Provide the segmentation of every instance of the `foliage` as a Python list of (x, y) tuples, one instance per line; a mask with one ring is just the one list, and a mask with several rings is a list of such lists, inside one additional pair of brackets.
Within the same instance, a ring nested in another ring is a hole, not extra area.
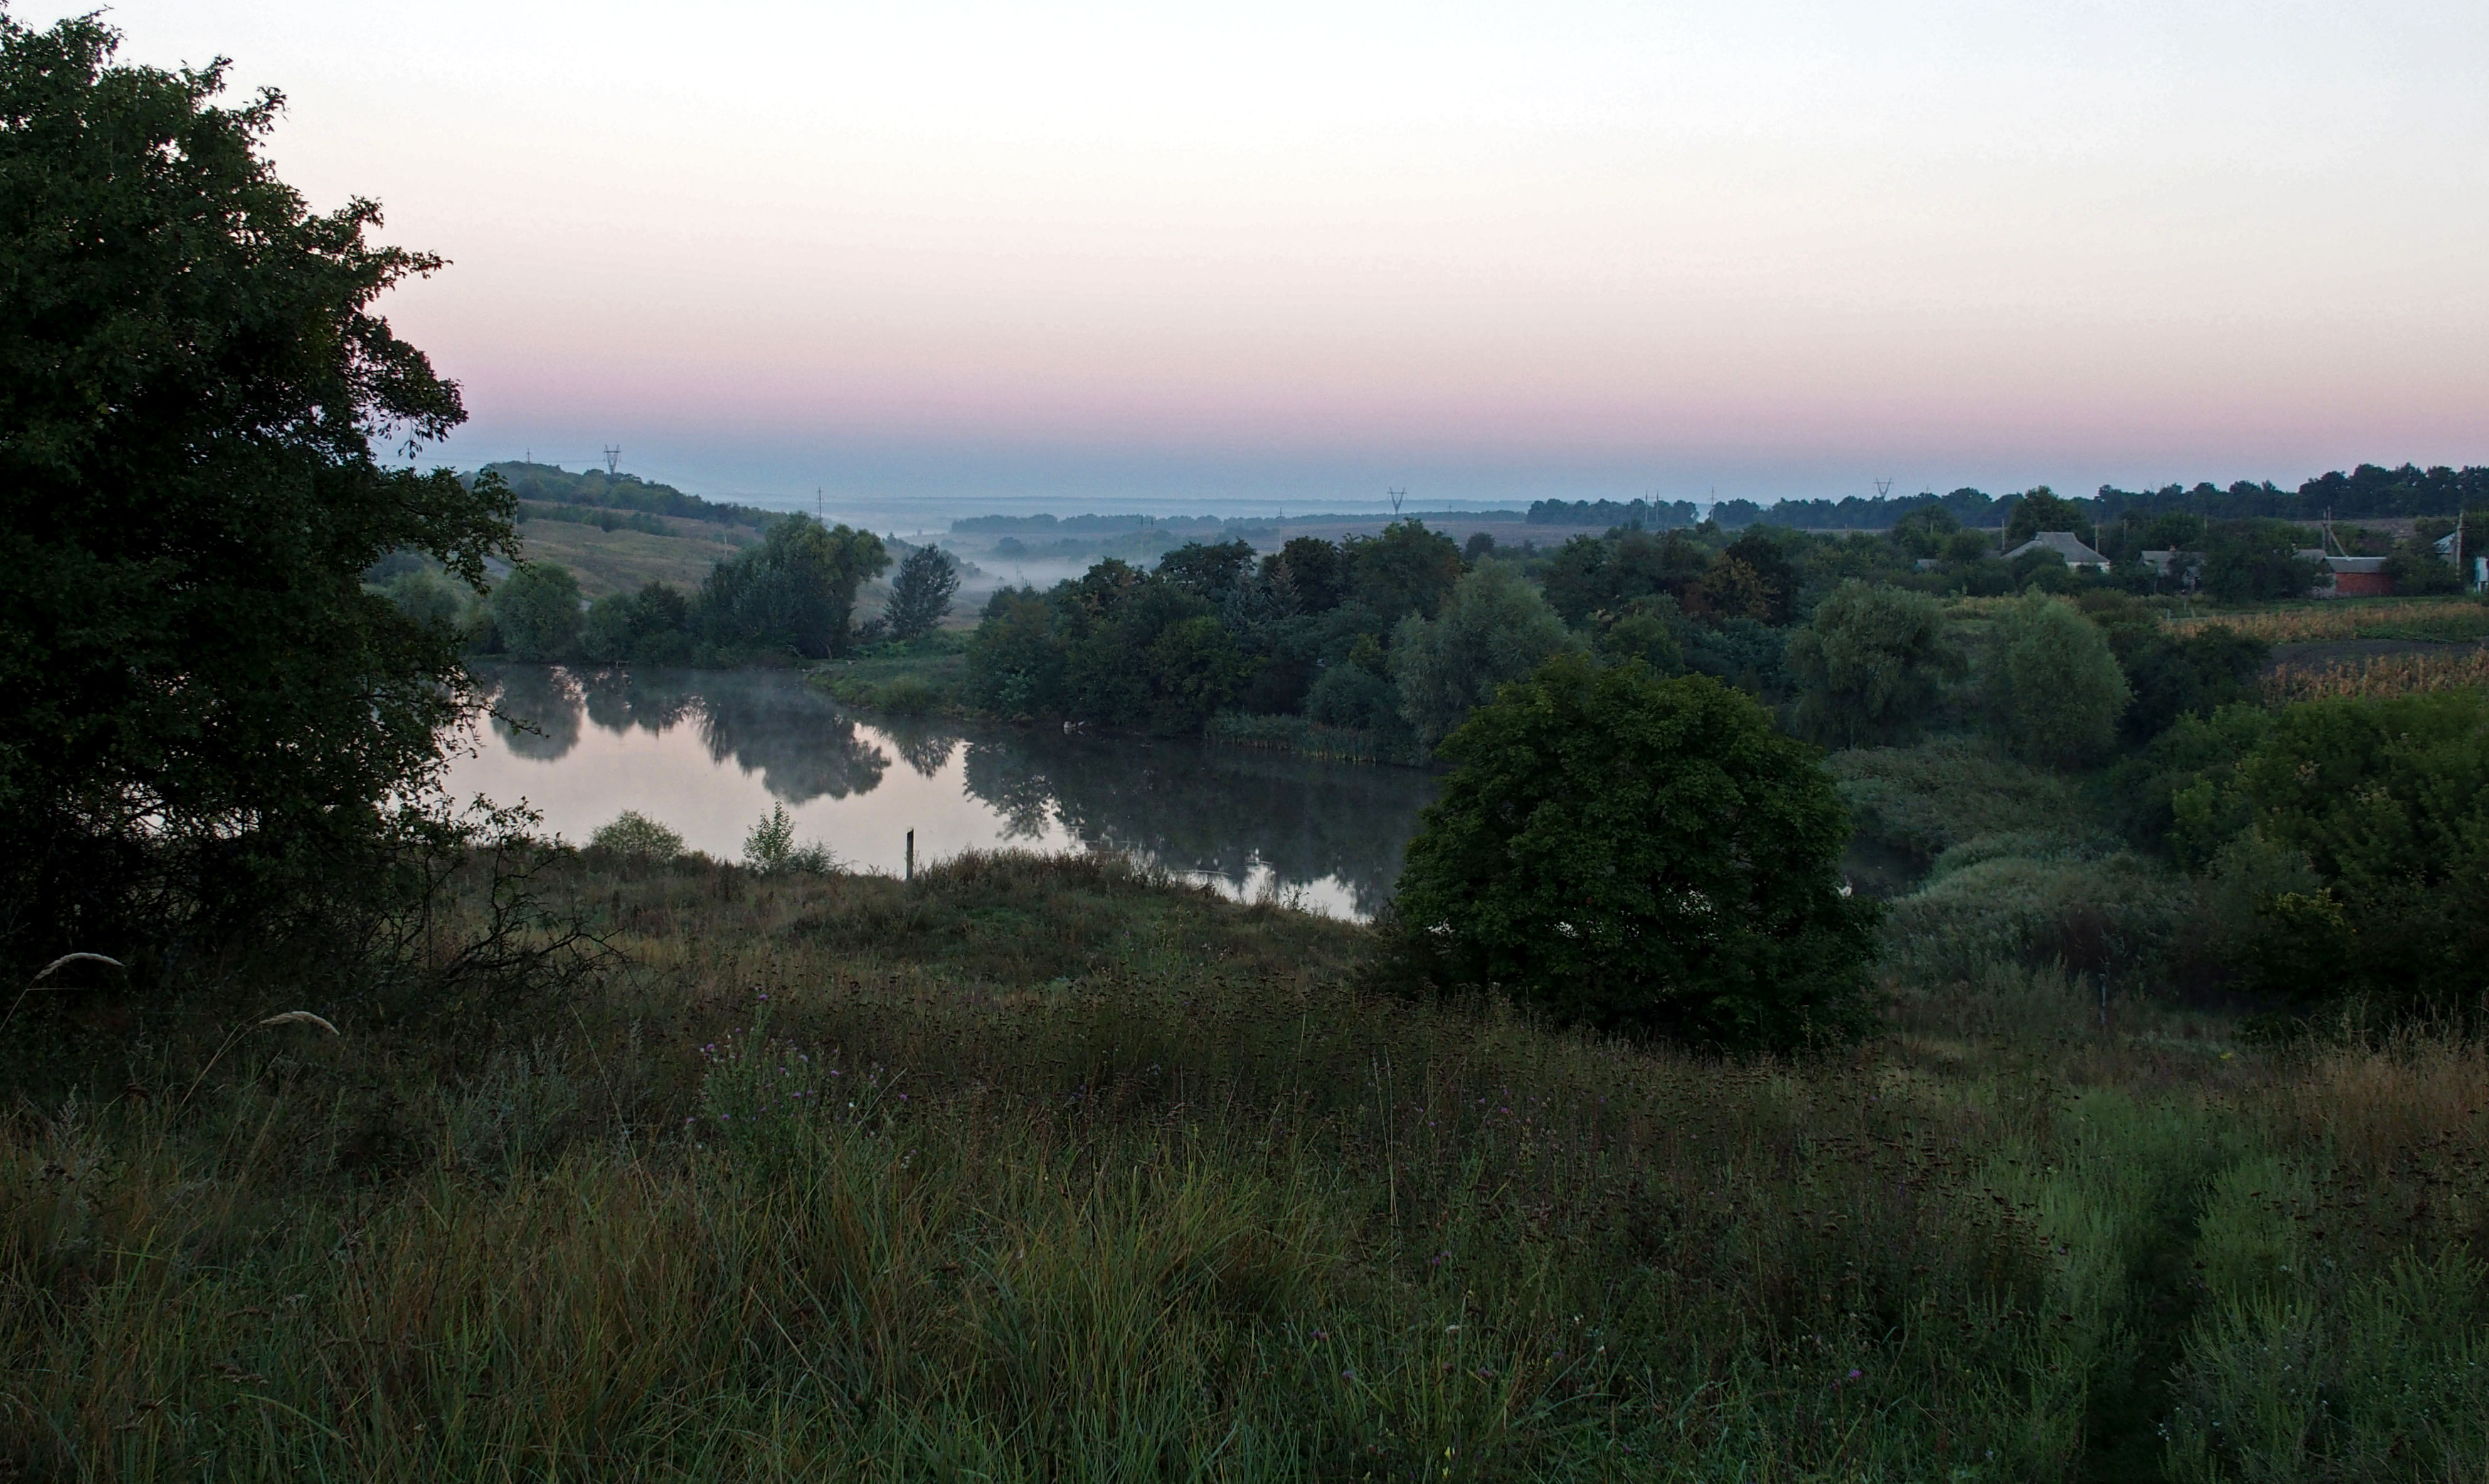
[(578, 647), (584, 657), (595, 663), (685, 664), (692, 658), (692, 607), (684, 593), (670, 585), (651, 582), (631, 593), (609, 593), (590, 604), (581, 624)]
[(2251, 725), (2191, 724), (2175, 742), (2193, 749), (2194, 778), (2171, 793), (2175, 840), (2183, 857), (2209, 861), (2241, 835), (2304, 858), (2324, 885), (2318, 892), (2277, 894), (2258, 905), (2269, 926), (2245, 967), (2249, 985), (2278, 1004), (2300, 1008), (2355, 995), (2387, 1015), (2424, 1012), (2470, 1013), (2479, 1010), (2489, 954), (2489, 694), (2456, 691), (2386, 699), (2348, 699), (2294, 704)]
[(1861, 834), (1927, 861), (1984, 837), (2046, 835), (2079, 840), (2097, 832), (2088, 827), (2077, 790), (2066, 778), (2007, 757), (1983, 739), (1947, 735), (1905, 748), (1855, 749), (1833, 754), (1826, 762)]
[(625, 857), (659, 862), (671, 862), (685, 853), (685, 843), (680, 834), (635, 811), (625, 811), (615, 819), (594, 831), (588, 842), (588, 847)]
[(1984, 679), (1991, 719), (2007, 747), (2025, 759), (2063, 766), (2089, 760), (2106, 753), (2114, 739), (2116, 725), (2131, 695), (2104, 636), (2069, 602), (2033, 593), (1999, 613)]
[(1960, 673), (1964, 664), (1948, 639), (1942, 607), (1925, 594), (1852, 580), (1840, 586), (1789, 641), (1785, 663), (1801, 693), (1795, 722), (1800, 732), (1834, 746), (1901, 741), (1932, 719), (1943, 680)]
[(381, 211), (364, 198), (315, 215), (260, 153), (282, 105), (276, 94), (219, 107), (223, 64), (175, 72), (112, 63), (119, 36), (92, 15), (35, 31), (0, 14), (0, 683), (10, 695), (0, 737), (0, 959), (16, 971), (71, 949), (137, 956), (147, 944), (186, 943), (203, 960), (246, 921), (272, 931), (272, 912), (315, 924), (318, 899), (369, 879), (343, 869), (415, 828), (397, 809), (438, 779), (437, 730), (472, 704), (458, 662), (459, 635), (364, 588), (360, 575), (386, 554), (411, 548), (480, 590), (487, 556), (512, 551), (512, 499), (503, 484), (383, 466), (373, 442), (403, 441), (406, 454), (464, 420), (457, 389), (370, 309), (379, 295), (441, 266), (432, 255), (370, 243)]
[(2019, 837), (1983, 837), (1939, 856), (1926, 885), (1891, 902), (1886, 937), (1888, 961), (1895, 970), (1923, 984), (1971, 978), (1986, 964), (1999, 961), (2059, 966), (2093, 980), (2105, 973), (2127, 983), (2163, 983), (2180, 956), (2183, 934), (2193, 919), (2196, 896), (2190, 882), (2167, 866), (2127, 851), (2087, 846), (2053, 831)]
[(546, 661), (566, 658), (576, 650), (583, 624), (580, 589), (569, 570), (552, 563), (522, 563), (492, 592), (491, 607), (499, 646), (512, 658), (527, 661)]
[(2008, 549), (2024, 544), (2043, 531), (2069, 531), (2089, 545), (2096, 534), (2090, 515), (2081, 503), (2058, 496), (2046, 485), (2028, 491), (2017, 499), (2009, 515), (2004, 539)]
[(1342, 548), (1352, 596), (1390, 623), (1409, 614), (1432, 619), (1464, 571), (1460, 549), (1450, 538), (1413, 519), (1391, 523), (1375, 538), (1351, 538)]
[(2304, 597), (2316, 580), (2317, 563), (2296, 554), (2314, 545), (2312, 532), (2274, 520), (2215, 522), (2205, 535), (2205, 559), (2201, 572), (2201, 588), (2210, 599), (2230, 603)]
[(1759, 705), (1703, 676), (1660, 680), (1638, 665), (1601, 669), (1580, 655), (1561, 655), (1473, 715), (1440, 749), (1459, 765), (1409, 845), (1397, 903), (1414, 953), (1432, 958), (1453, 982), (1493, 984), (1562, 1020), (1740, 1046), (1790, 1047), (1855, 1035), (1867, 1015), (1864, 970), (1873, 950), (1873, 904), (1845, 896), (1835, 866), (1849, 832), (1845, 812), (1809, 748), (1777, 734)]
[(887, 553), (878, 536), (842, 525), (829, 528), (800, 513), (771, 526), (760, 542), (717, 564), (701, 590), (701, 619), (713, 642), (735, 647), (782, 645), (806, 658), (818, 659), (844, 653), (853, 642), (852, 614), (858, 588), (890, 565)]
[(2275, 644), (2364, 638), (2382, 638), (2457, 642), (2489, 639), (2489, 605), (2468, 600), (2400, 601), (2377, 602), (2336, 599), (2165, 621), (2173, 632), (2184, 634), (2217, 625)]
[(791, 820), (781, 804), (775, 804), (770, 814), (758, 821), (748, 833), (741, 852), (746, 869), (764, 874), (793, 871), (822, 874), (836, 869), (836, 863), (827, 848), (817, 843), (806, 845), (796, 843)]
[(1413, 614), (1403, 619), (1391, 645), (1390, 661), (1402, 716), (1411, 725), (1420, 749), (1432, 749), (1503, 684), (1526, 676), (1569, 643), (1563, 624), (1537, 591), (1502, 563), (1490, 560), (1461, 578), (1433, 622)]
[(913, 550), (901, 561), (882, 618), (892, 636), (901, 640), (916, 640), (934, 631), (949, 613), (961, 579), (957, 560), (941, 548), (928, 545)]

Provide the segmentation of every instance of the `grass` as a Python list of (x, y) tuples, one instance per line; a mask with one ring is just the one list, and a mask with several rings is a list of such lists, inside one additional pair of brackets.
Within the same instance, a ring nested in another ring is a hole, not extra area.
[(907, 716), (958, 713), (966, 709), (967, 631), (942, 629), (920, 639), (883, 642), (845, 659), (834, 661), (816, 674), (815, 682), (843, 703)]
[(1374, 734), (1366, 729), (1327, 726), (1294, 714), (1263, 715), (1228, 712), (1212, 717), (1204, 731), (1205, 739), (1218, 745), (1293, 754), (1302, 756), (1360, 763), (1388, 762), (1415, 766), (1419, 760), (1399, 748), (1379, 744)]
[(661, 536), (625, 528), (607, 531), (588, 524), (533, 520), (522, 527), (526, 556), (531, 560), (557, 563), (569, 569), (578, 580), (583, 596), (592, 599), (615, 591), (635, 591), (649, 582), (666, 582), (689, 593), (697, 591), (717, 562), (734, 556), (739, 546), (709, 533), (721, 528), (675, 521), (676, 534)]
[(203, 1077), (209, 1050), (271, 1007), (152, 1015), (135, 1038), (53, 996), (10, 1047), (28, 1094), (0, 1123), (0, 1457), (30, 1477), (352, 1477), (2032, 1480), (2475, 1477), (2489, 1461), (2476, 1405), (2489, 1199), (2488, 1058), (2459, 1040), (2274, 1051), (2234, 1042), (2223, 1021), (2096, 993), (2046, 967), (1898, 983), (1887, 1034), (1857, 1053), (1805, 1064), (1732, 1064), (1546, 1030), (1496, 1003), (1405, 1004), (1357, 990), (1360, 929), (1269, 905), (1240, 906), (1101, 861), (968, 857), (904, 882), (589, 857), (565, 867), (567, 900), (627, 956), (585, 992), (468, 1040), (401, 1032), (317, 1002), (343, 1033), (254, 1024)]

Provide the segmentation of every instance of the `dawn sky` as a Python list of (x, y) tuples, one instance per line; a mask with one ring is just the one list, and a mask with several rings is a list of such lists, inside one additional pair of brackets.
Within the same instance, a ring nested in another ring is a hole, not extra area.
[[(384, 201), (391, 238), (454, 259), (449, 271), (390, 300), (392, 321), (466, 386), (472, 421), (443, 455), (462, 464), (532, 452), (575, 467), (618, 442), (626, 467), (703, 493), (1096, 506), (1127, 499), (1327, 505), (1406, 485), (1416, 504), (1558, 496), (1866, 495), (1879, 476), (1904, 489), (2303, 476), (2362, 459), (2489, 464), (2489, 6), (2471, 4), (1737, 4), (703, 5), (122, 0), (125, 58), (167, 65), (231, 54), (237, 82), (289, 93), (278, 167), (323, 207), (356, 191)], [(80, 6), (18, 3), (16, 18), (37, 25)]]

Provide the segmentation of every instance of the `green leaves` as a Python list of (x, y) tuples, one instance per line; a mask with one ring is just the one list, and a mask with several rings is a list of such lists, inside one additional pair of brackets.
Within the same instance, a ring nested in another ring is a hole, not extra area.
[(1638, 664), (1604, 670), (1567, 653), (1480, 708), (1440, 749), (1460, 765), (1409, 848), (1396, 904), (1410, 951), (1445, 982), (1493, 984), (1569, 1021), (1738, 1046), (1788, 1047), (1854, 1034), (1866, 1021), (1865, 968), (1873, 951), (1873, 905), (1847, 896), (1835, 865), (1848, 834), (1846, 813), (1810, 748), (1778, 734), (1757, 702), (1703, 676), (1660, 681)]

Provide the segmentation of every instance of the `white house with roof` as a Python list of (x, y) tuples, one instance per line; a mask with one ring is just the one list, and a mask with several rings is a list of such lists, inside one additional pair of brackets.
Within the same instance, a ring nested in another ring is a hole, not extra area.
[(2045, 551), (2056, 554), (2072, 568), (2090, 568), (2105, 574), (2112, 564), (2103, 555), (2083, 542), (2073, 531), (2044, 531), (2004, 555), (2004, 559), (2011, 561), (2030, 553)]

